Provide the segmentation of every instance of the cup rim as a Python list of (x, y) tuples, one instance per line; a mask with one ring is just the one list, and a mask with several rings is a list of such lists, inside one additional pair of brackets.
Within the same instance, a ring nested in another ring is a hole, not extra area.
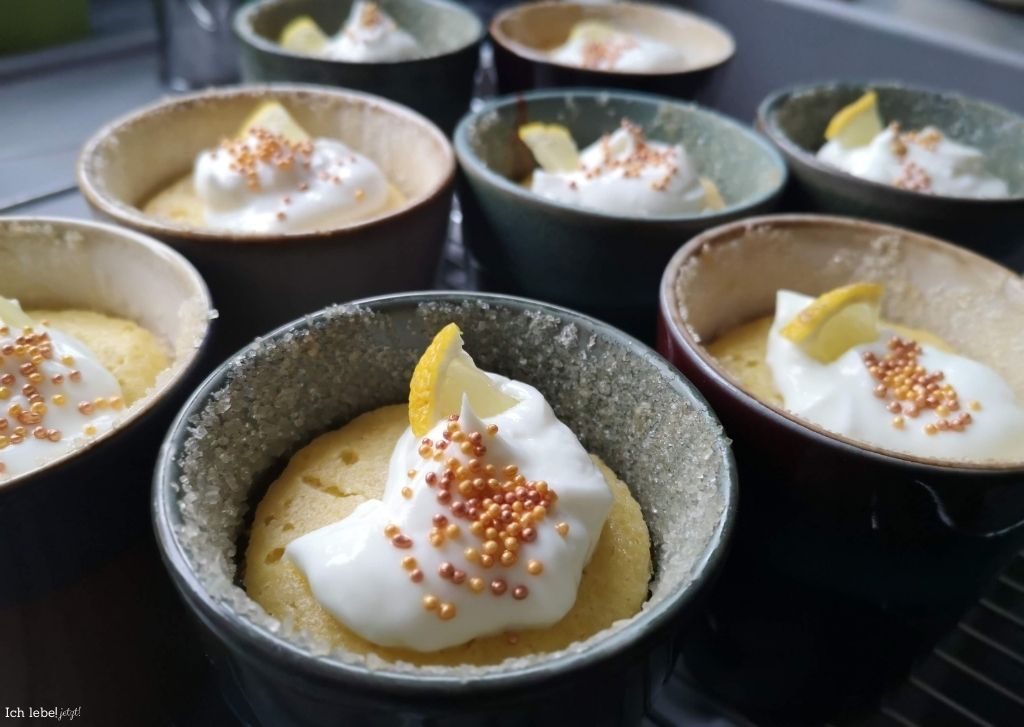
[[(416, 215), (449, 191), (454, 182), (456, 167), (454, 150), (446, 135), (432, 122), (416, 111), (382, 97), (358, 91), (300, 83), (269, 83), (212, 88), (192, 93), (163, 98), (135, 109), (106, 123), (91, 136), (83, 146), (76, 163), (76, 173), (79, 190), (91, 207), (114, 220), (118, 224), (154, 237), (171, 237), (208, 244), (241, 245), (293, 245), (297, 243), (337, 243), (340, 236), (348, 237), (385, 223), (398, 222)], [(167, 223), (109, 195), (97, 181), (101, 174), (97, 171), (95, 161), (99, 147), (127, 127), (173, 107), (209, 100), (231, 99), (236, 97), (271, 98), (294, 94), (326, 97), (378, 107), (388, 114), (410, 122), (432, 137), (442, 151), (444, 159), (444, 175), (435, 185), (397, 209), (384, 212), (369, 218), (326, 229), (275, 233), (245, 233), (186, 226)]]
[[(569, 89), (541, 90), (500, 96), (489, 100), (479, 108), (466, 114), (460, 121), (453, 136), (454, 149), (459, 164), (468, 175), (480, 178), (489, 185), (514, 197), (516, 201), (545, 209), (572, 213), (583, 219), (595, 221), (628, 221), (635, 224), (701, 222), (730, 219), (762, 206), (781, 194), (788, 180), (788, 168), (779, 151), (752, 128), (726, 115), (695, 103), (653, 94), (593, 88), (573, 88)], [(622, 215), (548, 199), (494, 171), (474, 152), (469, 141), (470, 130), (485, 115), (510, 106), (551, 99), (568, 100), (581, 97), (597, 99), (638, 101), (647, 104), (668, 105), (706, 116), (753, 141), (777, 169), (778, 175), (777, 183), (763, 193), (713, 212), (693, 212), (651, 215)]]
[(604, 76), (628, 79), (651, 77), (660, 78), (682, 76), (703, 72), (724, 65), (736, 54), (736, 41), (731, 32), (722, 24), (704, 15), (679, 7), (658, 2), (633, 2), (619, 7), (625, 12), (634, 12), (631, 7), (683, 17), (696, 21), (718, 34), (728, 44), (727, 52), (720, 57), (702, 64), (675, 70), (634, 71), (591, 69), (553, 60), (543, 52), (510, 36), (501, 29), (501, 24), (509, 18), (526, 10), (538, 7), (602, 7), (593, 3), (579, 2), (563, 2), (559, 0), (541, 0), (537, 2), (522, 3), (505, 8), (495, 15), (489, 25), (489, 34), (495, 43), (514, 55), (535, 63), (592, 74), (596, 77)]
[[(218, 638), (224, 639), (226, 632), (251, 652), (320, 678), (343, 681), (364, 688), (401, 691), (411, 694), (446, 694), (465, 683), (465, 677), (454, 674), (421, 674), (367, 669), (363, 666), (314, 655), (297, 645), (243, 618), (210, 594), (195, 575), (174, 528), (176, 502), (173, 493), (179, 470), (174, 453), (187, 435), (188, 421), (257, 342), (253, 342), (239, 350), (215, 369), (191, 395), (174, 420), (161, 447), (155, 469), (151, 504), (156, 538), (161, 557), (192, 608), (218, 626)], [(691, 580), (677, 585), (671, 594), (655, 606), (638, 612), (630, 623), (580, 653), (562, 652), (559, 656), (508, 672), (493, 671), (473, 676), (474, 689), (487, 692), (526, 686), (549, 679), (553, 676), (609, 661), (640, 640), (664, 628), (688, 604), (713, 574), (728, 550), (739, 496), (736, 464), (728, 438), (720, 432), (723, 509), (714, 533), (695, 565)], [(681, 372), (657, 352), (620, 330), (576, 311), (530, 299), (501, 294), (451, 291), (419, 291), (362, 298), (345, 305), (373, 306), (384, 310), (429, 302), (465, 303), (469, 299), (499, 306), (537, 310), (594, 328), (634, 353), (642, 355), (670, 381), (673, 388), (701, 408), (712, 425), (720, 421), (703, 396)], [(260, 340), (277, 339), (299, 328), (306, 328), (332, 311), (330, 307), (281, 325)]]
[(894, 234), (916, 238), (916, 243), (956, 256), (975, 264), (983, 264), (1019, 278), (1017, 273), (983, 256), (943, 240), (907, 229), (866, 220), (839, 216), (796, 213), (757, 216), (715, 227), (693, 237), (678, 250), (668, 263), (662, 278), (659, 295), (659, 311), (668, 335), (672, 337), (685, 355), (693, 360), (718, 388), (724, 389), (731, 398), (739, 400), (753, 416), (765, 417), (786, 427), (789, 431), (851, 454), (866, 457), (878, 463), (901, 466), (924, 467), (945, 473), (980, 474), (999, 474), (1024, 472), (1024, 462), (976, 462), (961, 460), (946, 460), (910, 454), (873, 445), (829, 430), (773, 404), (761, 400), (737, 384), (697, 340), (680, 314), (674, 286), (681, 269), (688, 260), (696, 258), (708, 247), (727, 243), (740, 231), (760, 227), (775, 229), (812, 228), (825, 225), (849, 229), (866, 228), (876, 230), (881, 234)]
[(425, 61), (449, 57), (481, 43), (485, 34), (485, 27), (478, 17), (469, 9), (449, 0), (417, 0), (418, 5), (442, 7), (459, 12), (475, 25), (474, 37), (469, 41), (450, 50), (416, 58), (392, 61), (357, 62), (293, 52), (285, 49), (279, 44), (255, 32), (252, 27), (252, 16), (260, 12), (266, 7), (281, 3), (283, 0), (259, 0), (243, 5), (235, 11), (232, 24), (235, 35), (244, 43), (262, 52), (285, 58), (320, 62), (340, 67), (383, 70), (392, 68), (400, 69)]
[(796, 144), (791, 138), (775, 121), (775, 111), (791, 98), (803, 94), (816, 94), (826, 89), (849, 89), (853, 90), (884, 89), (903, 91), (928, 96), (986, 109), (993, 112), (1004, 114), (1024, 125), (1024, 117), (998, 104), (947, 91), (924, 86), (909, 85), (897, 80), (866, 81), (850, 80), (834, 80), (825, 82), (790, 85), (772, 92), (761, 101), (756, 112), (757, 126), (775, 145), (779, 147), (790, 161), (842, 181), (855, 189), (887, 193), (911, 203), (930, 203), (943, 206), (956, 205), (991, 208), (991, 214), (999, 214), (1003, 208), (1024, 204), (1024, 190), (1006, 198), (978, 198), (913, 191), (856, 176), (822, 161), (813, 153)]
[(206, 283), (192, 264), (182, 255), (164, 243), (132, 230), (105, 223), (67, 217), (26, 215), (0, 218), (0, 235), (6, 227), (21, 225), (51, 225), (62, 230), (87, 229), (126, 241), (145, 248), (184, 275), (192, 288), (192, 292), (207, 314), (196, 331), (197, 343), (182, 360), (174, 360), (169, 367), (171, 375), (139, 400), (139, 404), (112, 428), (61, 455), (17, 476), (0, 483), (0, 495), (20, 487), (28, 486), (34, 478), (44, 472), (49, 473), (68, 466), (71, 462), (111, 440), (147, 415), (192, 372), (209, 339), (213, 309), (211, 296)]

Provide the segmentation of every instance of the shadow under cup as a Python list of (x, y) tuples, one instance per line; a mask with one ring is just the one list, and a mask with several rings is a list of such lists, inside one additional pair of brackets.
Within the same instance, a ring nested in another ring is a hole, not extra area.
[(874, 448), (828, 433), (739, 389), (703, 346), (734, 326), (772, 313), (776, 290), (784, 288), (815, 295), (854, 281), (873, 281), (886, 285), (883, 318), (934, 332), (963, 353), (998, 370), (1024, 402), (1024, 373), (1017, 364), (1024, 353), (1024, 284), (1011, 271), (954, 246), (904, 230), (849, 219), (795, 215), (759, 218), (715, 229), (689, 242), (671, 262), (663, 279), (659, 347), (706, 395), (733, 439), (745, 488), (735, 547), (712, 604), (717, 626), (690, 645), (690, 665), (729, 698), (754, 709), (792, 711), (852, 707), (877, 699), (882, 688), (904, 678), (911, 661), (957, 621), (1014, 551), (1024, 544), (1024, 463), (980, 464), (922, 459)]
[[(731, 454), (712, 413), (683, 378), (649, 349), (607, 326), (562, 309), (517, 299), (480, 295), (414, 294), (364, 301), (327, 310), (284, 327), (230, 360), (199, 389), (170, 432), (155, 476), (154, 509), (158, 541), (177, 587), (203, 626), (212, 654), (261, 719), (274, 725), (398, 724), (494, 725), (587, 723), (635, 724), (674, 663), (684, 618), (721, 557), (735, 504)], [(366, 411), (407, 399), (410, 373), (435, 332), (453, 320), (463, 329), (468, 350), (480, 366), (533, 384), (544, 394), (559, 417), (622, 477), (640, 503), (652, 537), (654, 572), (649, 600), (639, 614), (566, 651), (503, 667), (420, 667), (375, 663), (353, 654), (332, 654), (275, 621), (237, 585), (240, 553), (252, 508), (288, 457), (315, 437)]]

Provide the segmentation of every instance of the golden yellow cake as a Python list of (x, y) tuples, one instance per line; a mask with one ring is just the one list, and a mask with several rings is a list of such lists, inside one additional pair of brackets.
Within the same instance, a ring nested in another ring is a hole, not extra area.
[[(154, 195), (140, 207), (145, 214), (161, 219), (192, 227), (205, 227), (204, 203), (196, 192), (191, 172)], [(387, 204), (382, 211), (388, 211), (400, 208), (405, 202), (404, 196), (394, 185), (389, 183), (389, 196)]]
[(95, 354), (96, 358), (117, 380), (121, 388), (124, 401), (129, 405), (144, 396), (154, 384), (159, 373), (170, 365), (165, 349), (153, 333), (131, 321), (86, 310), (30, 310), (27, 314), (37, 321), (45, 321), (55, 329), (73, 337), (85, 345)]
[(549, 628), (494, 635), (432, 653), (381, 647), (362, 639), (331, 616), (316, 600), (300, 571), (284, 555), (284, 547), (300, 536), (346, 517), (362, 502), (382, 495), (394, 443), (409, 425), (409, 406), (396, 404), (363, 414), (338, 430), (321, 436), (296, 453), (257, 507), (246, 552), (244, 581), (248, 594), (276, 618), (289, 621), (300, 630), (333, 646), (360, 654), (373, 653), (385, 659), (424, 665), (495, 664), (508, 658), (557, 650), (587, 638), (617, 621), (635, 615), (647, 597), (651, 574), (650, 537), (640, 508), (625, 485), (598, 458), (594, 457), (615, 498), (591, 561), (584, 569), (575, 605), (564, 618)]

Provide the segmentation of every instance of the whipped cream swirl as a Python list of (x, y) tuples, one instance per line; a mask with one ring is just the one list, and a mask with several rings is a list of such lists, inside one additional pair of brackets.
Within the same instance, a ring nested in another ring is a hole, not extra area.
[(829, 430), (886, 449), (932, 458), (977, 461), (1024, 461), (1024, 412), (1007, 383), (992, 369), (976, 361), (920, 343), (915, 362), (932, 375), (938, 387), (949, 386), (958, 403), (955, 411), (944, 411), (884, 396), (864, 359), (881, 360), (902, 348), (888, 344), (895, 333), (883, 330), (876, 342), (855, 346), (831, 363), (823, 364), (804, 353), (798, 346), (780, 335), (779, 331), (814, 299), (785, 289), (777, 292), (774, 321), (769, 334), (766, 359), (786, 409)]
[(826, 143), (816, 154), (819, 159), (857, 177), (913, 191), (940, 195), (973, 198), (1005, 198), (1010, 195), (1006, 181), (987, 173), (985, 167), (985, 157), (980, 150), (951, 140), (934, 127), (928, 127), (916, 132), (901, 132), (898, 124), (892, 123), (865, 146), (848, 148), (835, 139)]
[(686, 62), (685, 56), (679, 49), (640, 34), (613, 31), (592, 36), (584, 32), (571, 34), (568, 40), (549, 54), (554, 62), (592, 70), (630, 72), (654, 72), (678, 69)]
[(0, 443), (0, 482), (27, 472), (58, 458), (112, 428), (121, 417), (124, 406), (120, 384), (85, 345), (74, 338), (38, 322), (27, 321), (15, 302), (0, 298)]
[(387, 205), (390, 193), (387, 179), (374, 162), (335, 139), (319, 138), (295, 143), (278, 134), (256, 128), (242, 138), (223, 142), (219, 148), (200, 153), (194, 166), (193, 183), (197, 194), (204, 204), (205, 223), (211, 227), (238, 231), (271, 233), (323, 230), (372, 216)]
[(612, 494), (603, 476), (573, 433), (557, 419), (542, 395), (530, 385), (489, 374), (501, 391), (519, 402), (501, 414), (480, 420), (464, 398), (458, 421), (441, 421), (422, 441), (407, 430), (394, 447), (383, 499), (361, 503), (349, 517), (292, 541), (285, 553), (306, 577), (317, 601), (340, 622), (374, 644), (430, 652), (508, 630), (552, 626), (573, 607), (582, 571), (594, 551), (612, 503)]
[(610, 135), (606, 135), (580, 153), (580, 168), (570, 172), (549, 172), (539, 169), (534, 172), (530, 188), (545, 198), (617, 214), (636, 216), (647, 216), (703, 211), (707, 205), (705, 190), (684, 147), (647, 140), (639, 126), (623, 120), (621, 127)]
[(413, 36), (399, 27), (396, 22), (373, 2), (360, 1), (354, 4), (348, 19), (340, 32), (328, 41), (322, 53), (332, 59), (356, 62), (390, 62), (414, 59), (422, 54), (419, 44)]

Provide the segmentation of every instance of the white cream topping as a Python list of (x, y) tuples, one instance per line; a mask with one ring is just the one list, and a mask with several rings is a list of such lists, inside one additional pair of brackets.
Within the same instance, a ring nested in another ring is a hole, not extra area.
[[(520, 402), (504, 412), (481, 421), (464, 400), (459, 422), (464, 432), (484, 431), (487, 424), (498, 425), (497, 434), (484, 434), (485, 462), (494, 464), (499, 472), (512, 463), (527, 480), (543, 480), (558, 495), (547, 516), (535, 524), (535, 539), (521, 543), (515, 563), (484, 568), (478, 560), (467, 560), (464, 551), (468, 546), (482, 551), (482, 540), (470, 531), (471, 520), (458, 518), (438, 498), (438, 487), (426, 484), (427, 473), (442, 476), (446, 464), (420, 454), (421, 441), (408, 430), (399, 438), (392, 455), (383, 499), (363, 502), (349, 517), (292, 541), (285, 553), (306, 577), (316, 599), (330, 614), (358, 634), (377, 645), (434, 651), (503, 631), (551, 626), (565, 615), (574, 604), (583, 569), (593, 553), (613, 501), (607, 482), (573, 433), (557, 419), (542, 395), (529, 385), (490, 374), (502, 391)], [(459, 526), (461, 534), (436, 548), (427, 539), (438, 513)], [(452, 607), (454, 616), (442, 620), (438, 608), (426, 610), (423, 599), (430, 594)], [(398, 548), (384, 532), (392, 524), (413, 541), (408, 548)], [(464, 573), (461, 585), (438, 573), (446, 561)], [(416, 583), (401, 563), (404, 557), (413, 557), (424, 578)], [(447, 422), (439, 423), (427, 436), (432, 442), (441, 442)], [(453, 445), (444, 454), (466, 464), (469, 459)], [(499, 578), (506, 588), (497, 596), (490, 585)], [(478, 577), (486, 585), (476, 593), (469, 584)], [(529, 573), (531, 560), (543, 565), (540, 574)], [(522, 585), (529, 593), (518, 599), (513, 592)], [(454, 502), (462, 499), (453, 487)], [(564, 523), (565, 535), (556, 528)]]
[[(971, 423), (961, 431), (941, 431), (931, 434), (925, 433), (925, 426), (938, 420), (933, 410), (925, 409), (916, 418), (904, 417), (903, 429), (893, 426), (894, 414), (886, 410), (887, 401), (874, 396), (876, 382), (869, 373), (862, 357), (865, 352), (872, 352), (880, 358), (887, 352), (887, 342), (895, 333), (883, 330), (875, 342), (853, 347), (831, 363), (823, 364), (807, 355), (795, 344), (779, 334), (779, 330), (814, 299), (791, 291), (780, 290), (777, 294), (774, 321), (769, 334), (766, 358), (775, 382), (788, 410), (829, 430), (877, 446), (910, 454), (943, 459), (1024, 461), (1024, 408), (1015, 402), (1014, 394), (1006, 382), (992, 369), (976, 361), (923, 344), (918, 361), (928, 371), (941, 371), (944, 375), (943, 383), (951, 384), (956, 390), (963, 412), (971, 414)], [(970, 402), (979, 402), (980, 409), (971, 409)]]
[(279, 136), (255, 129), (243, 139), (227, 142), (217, 149), (200, 152), (194, 166), (193, 181), (196, 192), (204, 205), (205, 223), (211, 227), (245, 232), (296, 232), (328, 229), (371, 216), (386, 207), (389, 196), (388, 180), (374, 162), (335, 139), (317, 138), (300, 145), (289, 144)]
[[(31, 332), (0, 319), (0, 466), (0, 482), (27, 472), (58, 458), (112, 428), (122, 416), (122, 392), (116, 378), (97, 361), (95, 356), (84, 344), (72, 337), (38, 322), (31, 322)], [(32, 409), (41, 402), (44, 408), (40, 414)]]
[(1005, 198), (1010, 195), (1006, 181), (992, 175), (985, 170), (985, 157), (980, 150), (953, 141), (933, 127), (927, 127), (919, 132), (901, 133), (895, 125), (891, 124), (865, 146), (848, 148), (835, 139), (826, 143), (816, 154), (820, 160), (858, 177), (915, 191), (950, 196), (974, 198)]
[(421, 55), (420, 46), (413, 36), (399, 27), (393, 19), (378, 7), (377, 3), (360, 1), (355, 3), (346, 22), (341, 31), (328, 42), (323, 51), (324, 55), (332, 59), (356, 62), (389, 62), (413, 59)]
[(623, 121), (623, 126), (583, 150), (580, 155), (580, 168), (570, 172), (549, 172), (539, 169), (534, 172), (530, 189), (545, 198), (617, 214), (636, 216), (661, 215), (705, 210), (707, 200), (703, 186), (684, 147), (646, 140), (638, 126)]
[(641, 34), (615, 31), (610, 36), (601, 38), (588, 38), (586, 34), (573, 33), (564, 44), (550, 52), (550, 58), (555, 62), (594, 70), (632, 72), (654, 72), (680, 68), (686, 61), (685, 54), (679, 49)]

